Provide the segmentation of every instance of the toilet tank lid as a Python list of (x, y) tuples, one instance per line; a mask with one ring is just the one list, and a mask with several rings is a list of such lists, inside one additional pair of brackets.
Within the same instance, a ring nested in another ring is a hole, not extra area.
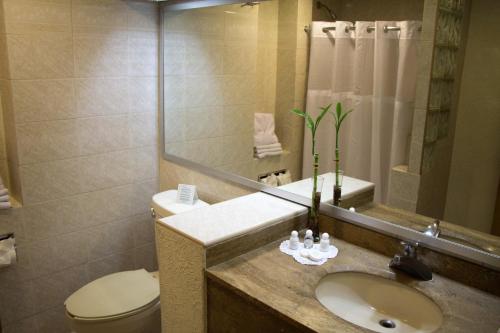
[(137, 310), (155, 301), (159, 298), (159, 284), (158, 280), (145, 270), (141, 269), (139, 270), (119, 272), (102, 277), (91, 282), (81, 288), (71, 295), (65, 302), (67, 312), (73, 316), (86, 319), (113, 317)]
[(161, 215), (165, 216), (166, 215), (178, 214), (206, 206), (209, 206), (209, 204), (199, 199), (192, 205), (180, 203), (176, 203), (177, 194), (177, 190), (168, 190), (163, 192), (155, 194), (152, 199), (153, 201), (153, 207), (159, 211)]

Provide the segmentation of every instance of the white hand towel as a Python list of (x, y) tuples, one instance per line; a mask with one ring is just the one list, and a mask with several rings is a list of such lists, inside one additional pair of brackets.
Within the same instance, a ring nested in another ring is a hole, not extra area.
[(11, 206), (10, 202), (0, 202), (0, 209), (7, 209), (11, 208)]
[(260, 153), (256, 153), (255, 156), (256, 157), (260, 159), (264, 158), (268, 156), (278, 156), (282, 154), (282, 151), (279, 151), (275, 152), (268, 152)]
[(254, 145), (256, 146), (273, 144), (278, 143), (278, 139), (275, 133), (274, 115), (270, 113), (255, 113), (254, 118)]
[(255, 146), (256, 149), (264, 149), (279, 148), (281, 149), (282, 148), (281, 143), (278, 142), (278, 143), (266, 145), (263, 145)]
[(0, 189), (0, 196), (8, 195), (8, 189), (4, 188), (2, 189)]
[(271, 148), (269, 149), (255, 149), (254, 151), (259, 154), (260, 153), (267, 153), (280, 152), (284, 151), (280, 148)]
[(9, 196), (7, 195), (3, 195), (1, 196), (0, 197), (0, 202), (5, 202), (9, 201)]

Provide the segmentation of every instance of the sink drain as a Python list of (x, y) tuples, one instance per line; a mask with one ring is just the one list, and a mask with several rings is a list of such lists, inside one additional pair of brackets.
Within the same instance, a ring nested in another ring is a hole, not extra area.
[(394, 328), (396, 327), (396, 323), (395, 325), (394, 321), (386, 319), (383, 319), (379, 321), (379, 323), (382, 327), (387, 328)]

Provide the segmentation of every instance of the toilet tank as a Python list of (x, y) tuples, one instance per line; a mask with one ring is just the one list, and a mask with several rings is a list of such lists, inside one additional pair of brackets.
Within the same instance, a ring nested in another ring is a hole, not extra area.
[(209, 204), (199, 199), (192, 205), (180, 203), (176, 202), (177, 194), (177, 190), (168, 190), (163, 192), (155, 194), (152, 198), (151, 209), (152, 216), (158, 219), (185, 212), (189, 211), (203, 207), (209, 206)]

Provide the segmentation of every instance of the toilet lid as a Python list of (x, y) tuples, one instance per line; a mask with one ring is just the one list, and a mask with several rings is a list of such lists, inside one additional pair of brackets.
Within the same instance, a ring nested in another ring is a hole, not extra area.
[(159, 298), (159, 281), (144, 269), (139, 270), (119, 272), (102, 277), (84, 286), (70, 296), (65, 302), (67, 312), (73, 316), (81, 318), (101, 318), (118, 316), (130, 312), (134, 311), (151, 303)]

